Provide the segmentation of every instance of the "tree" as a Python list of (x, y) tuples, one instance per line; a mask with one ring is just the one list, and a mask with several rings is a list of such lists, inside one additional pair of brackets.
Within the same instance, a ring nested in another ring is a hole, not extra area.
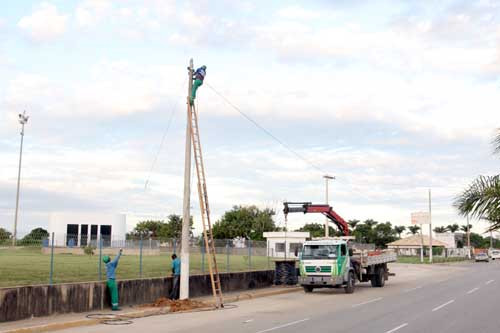
[(472, 225), (469, 224), (469, 226), (465, 225), (462, 225), (460, 228), (460, 230), (466, 233), (468, 230), (469, 228), (469, 232), (471, 228), (472, 230)]
[[(489, 230), (496, 230), (500, 228), (500, 175), (496, 175), (494, 176), (480, 176), (473, 181), (462, 193), (457, 196), (454, 202), (454, 206), (458, 209), (459, 213), (464, 216), (469, 215), (476, 218), (488, 220), (490, 222), (490, 226)], [(497, 133), (492, 141), (494, 154), (500, 154), (500, 129), (497, 129)]]
[(396, 226), (395, 225), (394, 230), (398, 235), (399, 238), (401, 238), (401, 234), (406, 230), (406, 227), (404, 226)]
[(136, 236), (137, 237), (141, 236), (144, 237), (157, 237), (160, 229), (164, 222), (163, 220), (159, 221), (151, 220), (146, 220), (148, 221), (143, 221), (138, 223), (135, 227), (132, 233), (132, 235)]
[[(158, 231), (158, 237), (163, 239), (172, 238), (180, 239), (182, 235), (182, 226), (183, 220), (180, 215), (173, 214), (168, 216), (168, 221), (161, 225)], [(193, 236), (193, 220), (191, 216), (190, 221), (190, 236)]]
[(48, 239), (49, 235), (48, 231), (40, 227), (37, 228), (33, 229), (32, 229), (29, 234), (22, 238), (20, 242), (17, 244), (24, 245), (41, 245), (43, 240)]
[(273, 231), (277, 230), (273, 217), (275, 214), (274, 210), (267, 208), (262, 210), (254, 206), (234, 206), (231, 211), (226, 211), (222, 217), (214, 224), (212, 229), (214, 238), (221, 239), (233, 239), (237, 237), (242, 237), (246, 239), (257, 240), (264, 240), (263, 232)]
[(438, 227), (436, 227), (432, 230), (436, 233), (445, 233), (448, 229), (446, 227), (440, 226)]
[(374, 237), (372, 241), (378, 248), (385, 248), (387, 244), (396, 240), (397, 239), (396, 235), (396, 231), (392, 228), (392, 224), (390, 222), (386, 222), (384, 223), (376, 224), (373, 230), (373, 237)]
[(356, 225), (360, 223), (360, 220), (354, 219), (353, 220), (349, 220), (347, 223), (349, 226), (352, 233), (355, 230), (356, 226)]
[(416, 225), (411, 225), (413, 226), (408, 227), (409, 232), (413, 235), (416, 235), (420, 230), (420, 226)]
[(12, 234), (8, 231), (5, 229), (0, 227), (0, 244), (3, 244), (9, 242), (12, 236)]
[(460, 229), (459, 225), (455, 223), (455, 224), (448, 225), (446, 228), (448, 230), (452, 233), (454, 233)]
[[(324, 224), (318, 223), (309, 223), (295, 231), (308, 232), (309, 232), (312, 239), (313, 238), (320, 237), (324, 237), (325, 235), (325, 231)], [(333, 227), (329, 226), (329, 235), (333, 236), (338, 235), (339, 235), (340, 231), (335, 231)]]

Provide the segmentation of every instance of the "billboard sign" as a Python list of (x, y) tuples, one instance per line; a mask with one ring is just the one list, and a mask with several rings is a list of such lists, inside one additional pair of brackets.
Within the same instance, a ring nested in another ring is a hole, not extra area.
[(428, 212), (413, 212), (415, 213), (411, 213), (411, 223), (414, 225), (429, 224), (430, 222), (430, 216)]

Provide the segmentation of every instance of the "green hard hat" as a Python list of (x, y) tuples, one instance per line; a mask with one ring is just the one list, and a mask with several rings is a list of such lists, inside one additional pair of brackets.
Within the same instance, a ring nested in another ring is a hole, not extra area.
[(102, 259), (104, 263), (108, 263), (110, 261), (110, 257), (108, 255), (104, 255)]

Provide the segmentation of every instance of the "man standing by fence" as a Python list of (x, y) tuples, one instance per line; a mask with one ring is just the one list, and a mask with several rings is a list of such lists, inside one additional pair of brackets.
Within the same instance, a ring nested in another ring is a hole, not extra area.
[(110, 261), (110, 257), (106, 255), (102, 259), (106, 266), (107, 286), (110, 292), (112, 309), (114, 311), (120, 310), (118, 306), (119, 305), (118, 300), (118, 291), (115, 279), (116, 279), (115, 272), (120, 258), (122, 253), (123, 249), (120, 249), (118, 254), (113, 261)]
[(172, 261), (172, 273), (173, 277), (172, 284), (172, 290), (170, 294), (170, 299), (175, 300), (175, 299), (179, 299), (179, 293), (180, 273), (181, 268), (180, 270), (181, 263), (179, 258), (177, 258), (176, 254), (171, 255)]

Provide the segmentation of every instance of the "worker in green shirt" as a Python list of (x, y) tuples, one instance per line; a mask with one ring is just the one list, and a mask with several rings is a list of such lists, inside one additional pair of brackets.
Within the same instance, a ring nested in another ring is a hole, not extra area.
[(177, 258), (176, 254), (171, 255), (172, 261), (172, 273), (173, 277), (172, 284), (172, 290), (169, 297), (174, 300), (179, 298), (179, 287), (180, 279), (181, 263), (179, 258)]
[(202, 66), (196, 70), (193, 75), (193, 80), (194, 80), (193, 84), (192, 91), (190, 98), (190, 103), (192, 106), (196, 97), (196, 93), (198, 89), (203, 83), (204, 79), (206, 75), (206, 66)]
[(115, 259), (111, 261), (109, 256), (105, 255), (102, 259), (105, 264), (106, 264), (106, 268), (107, 286), (110, 292), (112, 309), (114, 311), (120, 310), (118, 306), (118, 291), (116, 281), (115, 282), (116, 277), (115, 272), (120, 258), (123, 251), (123, 249), (120, 249), (118, 254)]

